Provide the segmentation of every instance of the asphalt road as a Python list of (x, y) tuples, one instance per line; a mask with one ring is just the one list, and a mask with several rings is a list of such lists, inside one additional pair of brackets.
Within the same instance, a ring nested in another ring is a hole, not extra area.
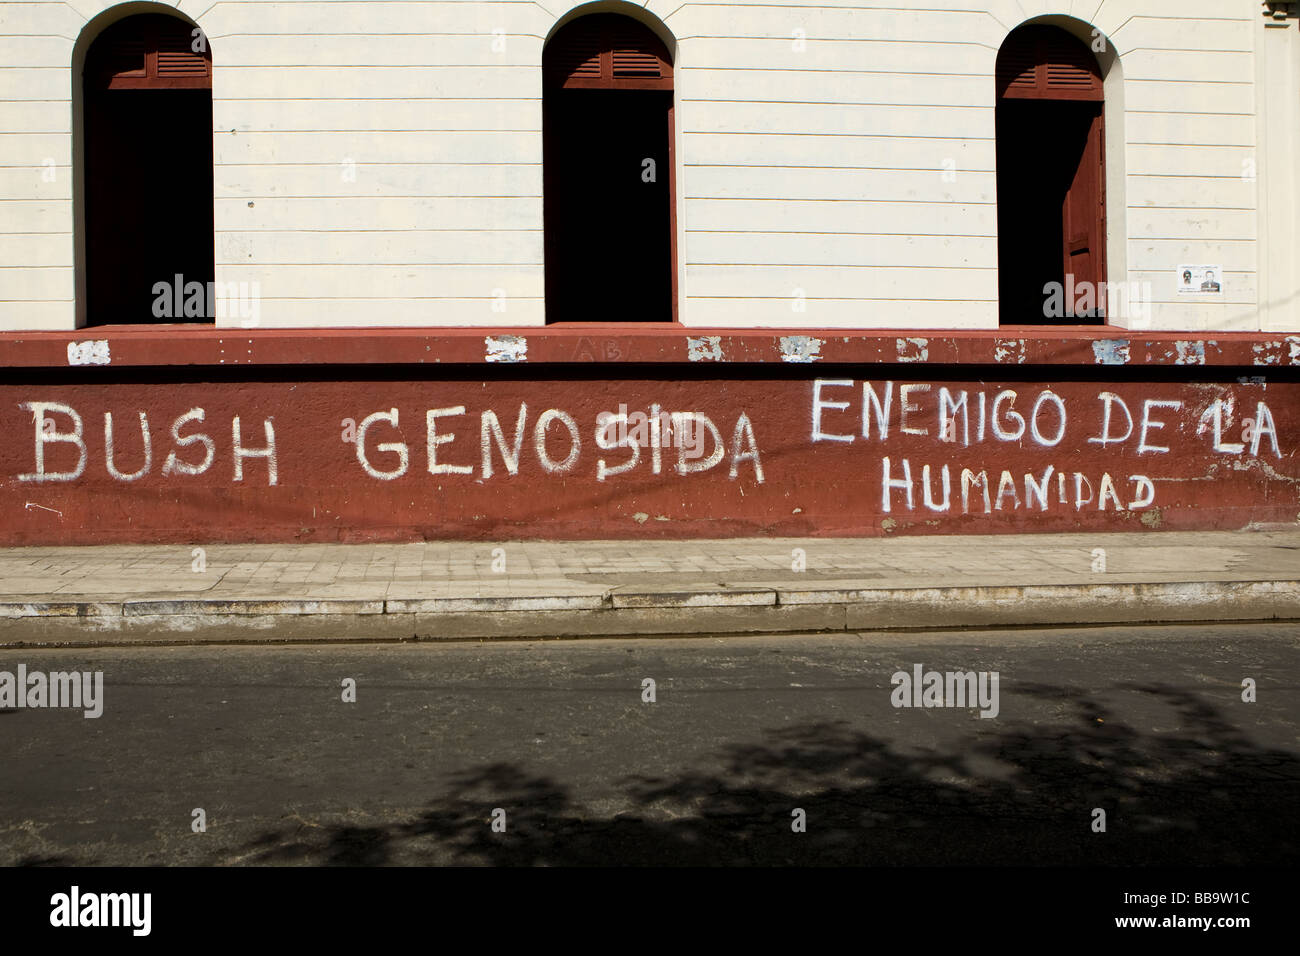
[[(1296, 798), (1300, 775), (1300, 629), (1293, 625), (1222, 625), (927, 634), (872, 634), (497, 643), (0, 651), (0, 671), (103, 671), (105, 709), (97, 720), (71, 709), (0, 710), (0, 864), (808, 864), (1290, 864), (1300, 844)], [(998, 715), (985, 719), (973, 708), (893, 707), (891, 676), (919, 664), (926, 670), (999, 672)], [(1257, 681), (1257, 701), (1242, 701), (1243, 677)], [(356, 702), (342, 701), (344, 678), (356, 680)], [(193, 832), (193, 809), (204, 809), (207, 832)], [(1094, 832), (1094, 807), (1106, 810), (1106, 832)], [(655, 680), (656, 701), (643, 702), (643, 679)], [(496, 808), (504, 810), (505, 832), (490, 825)], [(795, 810), (804, 810), (806, 832), (794, 832)]]

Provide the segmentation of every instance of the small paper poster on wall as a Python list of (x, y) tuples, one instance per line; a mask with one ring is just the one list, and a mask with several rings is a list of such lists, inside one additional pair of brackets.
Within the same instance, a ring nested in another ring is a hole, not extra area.
[(1222, 294), (1222, 267), (1217, 265), (1179, 265), (1176, 273), (1177, 291), (1181, 294)]

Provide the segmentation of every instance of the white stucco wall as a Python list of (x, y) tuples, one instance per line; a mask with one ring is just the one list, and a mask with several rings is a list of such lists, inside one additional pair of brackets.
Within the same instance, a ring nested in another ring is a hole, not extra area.
[[(1088, 36), (1095, 26), (1119, 63), (1107, 76), (1109, 279), (1150, 284), (1150, 316), (1118, 322), (1153, 329), (1246, 330), (1298, 329), (1296, 144), (1300, 139), (1300, 43), (1295, 17), (1269, 28), (1257, 0), (930, 0), (914, 11), (899, 1), (704, 3), (653, 0), (644, 7), (675, 39), (680, 320), (690, 326), (993, 328), (998, 324), (993, 70), (998, 47), (1013, 27), (1043, 16)], [(541, 53), (544, 40), (578, 3), (475, 0), (187, 0), (174, 6), (202, 26), (212, 42), (217, 279), (260, 284), (260, 326), (543, 324)], [(72, 329), (78, 322), (73, 61), (113, 4), (83, 0), (5, 1), (0, 15), (0, 329)], [(1173, 273), (1180, 263), (1222, 263), (1224, 296), (1178, 300)]]

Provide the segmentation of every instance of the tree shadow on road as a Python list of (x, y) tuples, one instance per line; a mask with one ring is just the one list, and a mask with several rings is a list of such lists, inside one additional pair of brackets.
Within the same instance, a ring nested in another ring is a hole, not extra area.
[[(623, 810), (600, 814), (578, 803), (564, 784), (511, 764), (497, 763), (464, 770), (417, 818), (388, 825), (289, 826), (268, 831), (233, 856), (243, 863), (364, 865), (429, 862), (508, 865), (817, 865), (821, 864), (1220, 865), (1290, 863), (1300, 845), (1300, 823), (1293, 809), (1300, 764), (1294, 753), (1257, 747), (1202, 695), (1149, 683), (1127, 687), (1177, 714), (1176, 730), (1160, 734), (1138, 732), (1096, 700), (1059, 685), (1018, 686), (1017, 692), (1068, 707), (1070, 716), (1047, 725), (1002, 719), (982, 721), (949, 752), (897, 746), (842, 722), (809, 723), (764, 731), (761, 743), (728, 745), (709, 771), (687, 769), (672, 778), (634, 777), (621, 780)], [(507, 832), (493, 832), (489, 821), (496, 806), (507, 810)], [(806, 811), (807, 832), (792, 832), (792, 810)], [(1106, 832), (1093, 832), (1093, 808), (1106, 810)]]

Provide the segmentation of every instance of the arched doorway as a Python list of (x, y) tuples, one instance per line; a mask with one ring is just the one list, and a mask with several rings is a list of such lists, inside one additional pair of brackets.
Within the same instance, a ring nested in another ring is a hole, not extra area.
[[(208, 289), (214, 278), (211, 56), (205, 36), (188, 22), (162, 13), (129, 16), (104, 29), (88, 49), (83, 73), (85, 229), (87, 320), (89, 324), (191, 321), (210, 320)], [(197, 282), (206, 291), (202, 299), (183, 295), (186, 286), (194, 290)], [(160, 283), (177, 290), (162, 295)]]
[(1011, 32), (997, 56), (996, 139), (1000, 322), (1004, 324), (1105, 323), (1106, 246), (1103, 87), (1100, 67), (1089, 46), (1061, 28), (1047, 25), (1028, 25)]
[(547, 321), (674, 321), (676, 307), (672, 64), (668, 49), (650, 29), (630, 17), (612, 14), (583, 15), (558, 30), (543, 52), (545, 288)]

